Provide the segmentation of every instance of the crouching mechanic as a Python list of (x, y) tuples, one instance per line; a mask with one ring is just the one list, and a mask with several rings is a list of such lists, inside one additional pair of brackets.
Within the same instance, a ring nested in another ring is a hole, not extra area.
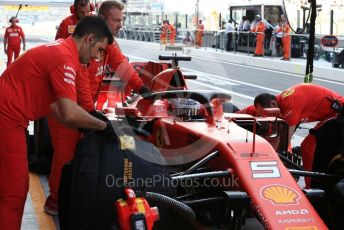
[[(99, 92), (103, 78), (107, 70), (115, 71), (116, 75), (120, 78), (124, 89), (128, 92), (131, 89), (140, 94), (149, 92), (148, 88), (143, 83), (137, 72), (136, 72), (123, 54), (117, 42), (115, 42), (107, 47), (103, 55), (101, 60), (92, 60), (90, 64), (89, 71), (90, 86), (92, 91), (92, 96), (97, 102), (96, 110), (102, 110), (103, 106), (108, 98), (108, 105), (115, 107), (116, 95), (120, 92)], [(116, 1), (110, 0), (102, 2), (97, 15), (104, 17), (114, 37), (122, 27), (123, 17), (123, 10), (124, 8), (122, 4)]]
[[(0, 226), (6, 226), (6, 229), (20, 230), (23, 212), (29, 183), (26, 140), (25, 131), (30, 120), (35, 120), (52, 113), (62, 123), (71, 128), (79, 127), (104, 131), (111, 130), (111, 125), (92, 116), (77, 105), (75, 83), (76, 73), (81, 63), (88, 63), (90, 58), (98, 58), (107, 45), (113, 42), (113, 38), (104, 20), (99, 17), (93, 16), (84, 19), (78, 24), (72, 37), (67, 39), (34, 48), (25, 53), (4, 72), (0, 78), (0, 175)], [(55, 60), (50, 62), (47, 60)]]
[[(344, 101), (344, 97), (333, 91), (324, 87), (312, 84), (299, 84), (293, 86), (276, 96), (265, 93), (258, 95), (253, 102), (258, 113), (263, 113), (263, 108), (279, 108), (283, 119), (288, 123), (289, 127), (288, 139), (290, 144), (291, 138), (296, 128), (296, 126), (302, 122), (312, 122), (319, 121), (315, 129), (319, 128), (323, 122), (330, 118), (335, 117), (339, 112), (332, 108), (335, 100), (343, 106)], [(314, 135), (308, 135), (301, 144), (301, 150), (304, 169), (308, 171), (312, 170), (313, 161), (316, 144), (316, 140)], [(310, 178), (306, 178), (306, 188), (310, 188)]]

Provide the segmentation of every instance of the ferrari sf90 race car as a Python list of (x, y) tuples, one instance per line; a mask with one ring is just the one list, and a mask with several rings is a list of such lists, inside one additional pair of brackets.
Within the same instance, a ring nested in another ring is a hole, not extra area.
[[(257, 219), (254, 229), (262, 226), (266, 229), (338, 229), (343, 226), (340, 216), (343, 210), (344, 197), (342, 163), (343, 144), (342, 117), (329, 121), (327, 126), (317, 132), (318, 144), (314, 167), (320, 172), (307, 172), (302, 169), (300, 153), (288, 153), (288, 126), (282, 119), (278, 118), (270, 111), (267, 117), (256, 118), (249, 115), (224, 112), (222, 105), (231, 101), (231, 94), (205, 90), (188, 90), (185, 79), (197, 77), (183, 75), (177, 61), (191, 59), (186, 57), (164, 56), (161, 60), (172, 60), (172, 65), (165, 63), (132, 63), (151, 92), (143, 95), (125, 95), (114, 110), (108, 110), (106, 115), (113, 127), (113, 133), (91, 132), (85, 135), (78, 145), (75, 159), (64, 168), (59, 194), (59, 214), (61, 229), (240, 229), (246, 225), (248, 219)], [(297, 181), (299, 176), (311, 176), (317, 185), (312, 189), (301, 189)], [(276, 140), (280, 143), (276, 150), (268, 143)], [(120, 86), (112, 79), (106, 79), (105, 84)], [(328, 139), (332, 139), (332, 147), (328, 149)], [(323, 135), (328, 138), (323, 141)], [(327, 160), (322, 157), (327, 154)]]

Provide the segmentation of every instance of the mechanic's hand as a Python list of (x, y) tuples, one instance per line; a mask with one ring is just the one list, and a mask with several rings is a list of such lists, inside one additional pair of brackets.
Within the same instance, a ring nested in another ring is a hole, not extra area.
[(7, 49), (5, 47), (4, 52), (6, 55), (7, 53)]
[(89, 113), (96, 118), (106, 122), (108, 121), (108, 118), (102, 113), (96, 110), (94, 110), (90, 112)]
[[(103, 114), (100, 112), (96, 110), (89, 112), (90, 114), (91, 115), (100, 120), (105, 121), (103, 122), (107, 122), (109, 121), (107, 117)], [(79, 128), (79, 131), (85, 135), (90, 132), (95, 130), (83, 128)]]
[(78, 128), (78, 131), (85, 135), (91, 132), (92, 130), (93, 132), (93, 130), (85, 128)]
[(26, 46), (24, 44), (23, 49), (24, 52), (26, 50)]
[(103, 130), (98, 131), (105, 135), (108, 136), (112, 136), (116, 137), (116, 134), (114, 129), (110, 121), (108, 121), (110, 120), (106, 121), (106, 128)]

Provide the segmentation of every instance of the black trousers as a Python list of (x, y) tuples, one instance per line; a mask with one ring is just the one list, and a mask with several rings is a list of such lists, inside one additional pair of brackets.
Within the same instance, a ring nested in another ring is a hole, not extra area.
[(232, 33), (228, 32), (230, 33), (227, 33), (227, 38), (226, 51), (231, 51), (232, 50), (231, 46), (232, 40)]

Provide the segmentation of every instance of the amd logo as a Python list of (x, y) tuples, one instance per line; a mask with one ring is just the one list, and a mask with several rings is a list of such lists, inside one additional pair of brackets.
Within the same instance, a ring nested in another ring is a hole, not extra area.
[(302, 209), (298, 210), (278, 210), (276, 211), (276, 215), (302, 215), (309, 214), (309, 211), (306, 209)]

